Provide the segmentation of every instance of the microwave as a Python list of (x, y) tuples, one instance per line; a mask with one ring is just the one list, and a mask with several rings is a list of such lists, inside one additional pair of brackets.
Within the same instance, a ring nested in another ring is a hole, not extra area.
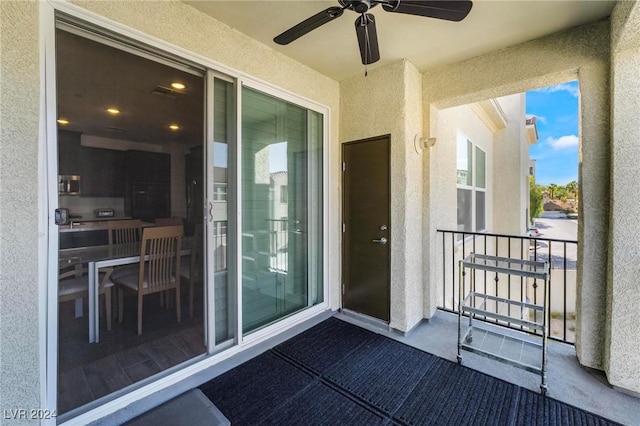
[(58, 180), (58, 189), (59, 195), (80, 195), (80, 175), (59, 175)]

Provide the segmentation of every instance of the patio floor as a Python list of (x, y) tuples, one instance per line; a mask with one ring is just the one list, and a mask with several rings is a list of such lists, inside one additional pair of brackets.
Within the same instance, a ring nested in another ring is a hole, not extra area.
[[(629, 395), (609, 385), (603, 372), (579, 366), (574, 346), (549, 340), (547, 381), (548, 387), (547, 395), (555, 399), (623, 424), (633, 426), (640, 426), (640, 395)], [(436, 315), (428, 321), (423, 321), (406, 335), (393, 331), (388, 331), (380, 324), (352, 314), (338, 313), (336, 317), (430, 353), (455, 362), (457, 354), (457, 315), (442, 311), (437, 311)], [(469, 352), (463, 352), (463, 365), (539, 393), (540, 376), (536, 374)]]
[[(623, 424), (633, 426), (640, 425), (640, 398), (636, 395), (629, 395), (613, 388), (607, 383), (604, 373), (582, 367), (578, 364), (573, 346), (551, 341), (548, 350), (548, 372), (547, 376), (548, 396), (555, 399)], [(384, 324), (350, 313), (336, 313), (335, 317), (373, 332), (399, 341), (445, 359), (455, 362), (457, 353), (457, 315), (439, 311), (431, 320), (424, 321), (406, 335), (389, 329)], [(528, 389), (539, 394), (540, 376), (494, 360), (465, 351), (463, 365)], [(245, 353), (234, 360), (230, 359), (218, 366), (215, 376), (219, 376), (245, 361), (274, 347), (298, 333), (315, 325), (327, 317), (323, 316), (316, 319), (312, 319), (262, 344), (250, 353)], [(213, 379), (209, 374), (205, 381)]]

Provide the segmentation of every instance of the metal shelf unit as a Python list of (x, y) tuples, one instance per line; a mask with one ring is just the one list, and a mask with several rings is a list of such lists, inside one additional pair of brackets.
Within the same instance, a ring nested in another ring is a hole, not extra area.
[[(546, 377), (547, 347), (548, 329), (546, 307), (549, 273), (548, 262), (543, 262), (492, 256), (472, 253), (459, 262), (460, 279), (459, 284), (458, 329), (458, 363), (462, 363), (462, 350), (473, 352), (539, 374), (541, 378), (540, 392), (545, 395), (547, 390)], [(544, 298), (541, 305), (496, 296), (475, 291), (476, 270), (492, 272), (503, 274), (531, 278), (542, 281)], [(471, 271), (470, 290), (464, 294), (467, 269)], [(473, 321), (479, 317), (507, 327), (489, 325), (480, 321)], [(463, 316), (468, 316), (468, 327), (463, 331)], [(524, 332), (528, 331), (534, 335)]]

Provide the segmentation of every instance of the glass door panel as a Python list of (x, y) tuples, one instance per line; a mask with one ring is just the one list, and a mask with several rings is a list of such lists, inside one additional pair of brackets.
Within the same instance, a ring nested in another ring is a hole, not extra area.
[[(58, 175), (72, 175), (78, 190), (68, 190), (59, 184), (59, 206), (67, 209), (70, 222), (59, 227), (59, 279), (52, 291), (58, 308), (57, 407), (61, 422), (86, 409), (85, 405), (142, 384), (206, 353), (204, 326), (207, 315), (204, 298), (202, 249), (204, 244), (202, 229), (203, 207), (203, 154), (205, 135), (204, 72), (185, 65), (133, 53), (133, 49), (120, 49), (114, 40), (103, 40), (99, 34), (85, 34), (60, 22), (56, 31), (56, 109), (63, 120), (58, 129)], [(154, 291), (149, 279), (143, 285), (139, 281), (139, 268), (149, 268), (148, 263), (140, 260), (142, 240), (158, 227), (171, 226), (184, 234), (179, 265), (176, 258), (171, 258), (176, 278), (163, 286), (170, 289)]]
[(233, 276), (233, 240), (227, 236), (234, 235), (228, 231), (233, 227), (229, 220), (234, 216), (230, 213), (234, 195), (229, 190), (233, 185), (232, 173), (230, 173), (229, 146), (234, 142), (235, 128), (234, 100), (235, 92), (234, 84), (225, 80), (214, 78), (213, 91), (213, 102), (214, 106), (212, 155), (208, 160), (211, 186), (211, 199), (210, 210), (211, 214), (210, 229), (210, 242), (209, 247), (211, 254), (209, 265), (210, 277), (213, 277), (214, 292), (214, 339), (216, 346), (235, 337), (236, 293)]
[(242, 92), (241, 196), (242, 214), (241, 232), (242, 244), (242, 316), (244, 333), (252, 331), (321, 301), (322, 266), (322, 178), (322, 118), (320, 114), (245, 87)]

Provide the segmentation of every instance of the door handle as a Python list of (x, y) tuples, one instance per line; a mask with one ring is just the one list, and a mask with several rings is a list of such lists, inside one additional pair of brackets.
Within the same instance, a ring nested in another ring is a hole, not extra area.
[(379, 238), (381, 239), (375, 239), (371, 241), (374, 243), (383, 244), (383, 245), (387, 243), (388, 242), (387, 238), (383, 237)]

